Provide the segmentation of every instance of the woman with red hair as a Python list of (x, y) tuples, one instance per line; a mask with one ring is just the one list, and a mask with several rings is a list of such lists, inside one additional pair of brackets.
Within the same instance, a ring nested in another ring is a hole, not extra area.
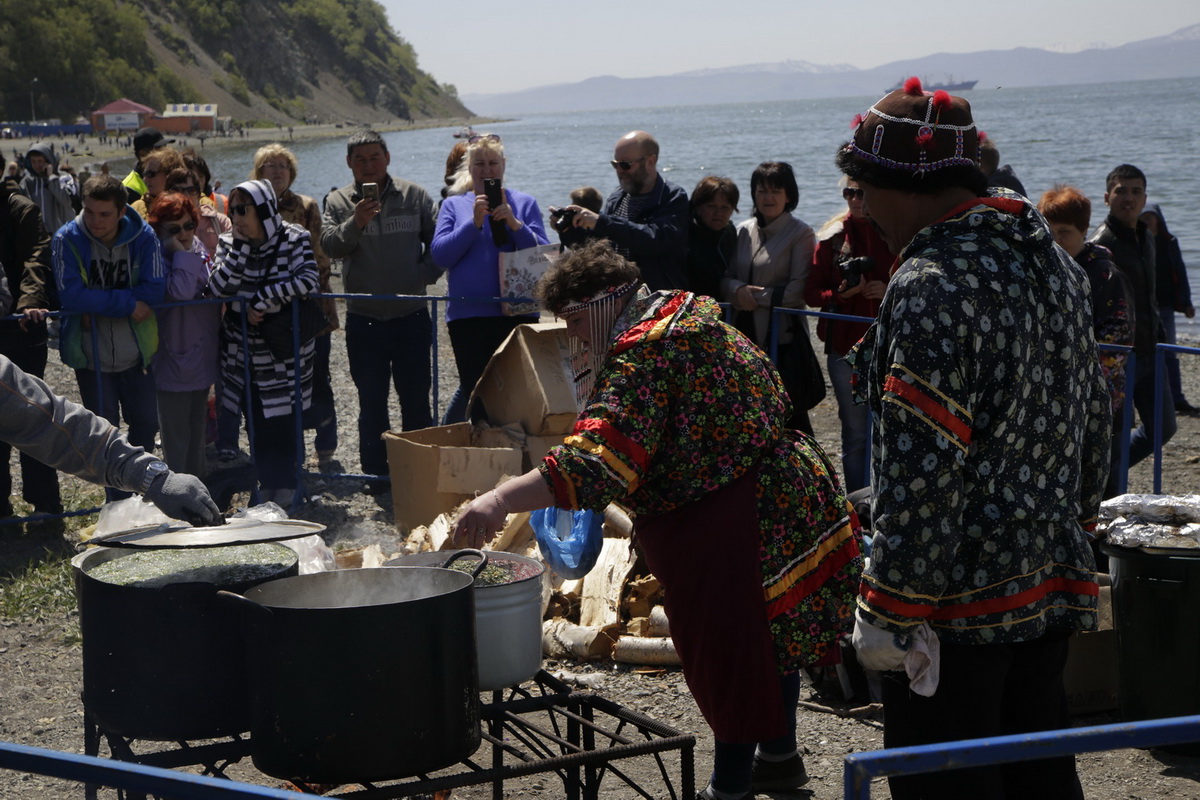
[[(205, 440), (209, 391), (217, 376), (220, 314), (220, 304), (208, 303), (158, 309), (159, 343), (152, 362), (157, 388), (158, 410), (163, 459), (172, 470), (203, 477), (206, 465)], [(146, 218), (160, 239), (167, 272), (165, 299), (168, 303), (205, 298), (211, 267), (211, 258), (195, 234), (201, 216), (197, 206), (186, 194), (168, 191), (155, 200)]]

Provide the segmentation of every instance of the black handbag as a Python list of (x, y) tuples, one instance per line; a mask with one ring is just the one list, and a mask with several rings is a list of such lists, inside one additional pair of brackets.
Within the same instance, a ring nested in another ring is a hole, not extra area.
[(779, 363), (778, 367), (786, 389), (795, 406), (807, 411), (819, 404), (826, 397), (826, 387), (822, 367), (809, 338), (804, 322), (802, 320), (793, 327), (793, 341), (785, 345), (780, 345), (778, 355)]
[[(280, 311), (266, 314), (258, 325), (258, 332), (265, 342), (272, 355), (281, 360), (293, 359), (293, 310), (290, 303), (283, 307)], [(310, 297), (305, 297), (298, 300), (299, 308), (299, 344), (302, 348), (330, 325), (318, 299)]]

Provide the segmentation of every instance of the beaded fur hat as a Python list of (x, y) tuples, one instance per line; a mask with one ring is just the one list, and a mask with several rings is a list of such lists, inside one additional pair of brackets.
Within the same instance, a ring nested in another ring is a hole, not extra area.
[(943, 90), (932, 92), (924, 91), (919, 78), (912, 77), (905, 81), (902, 88), (892, 91), (878, 101), (863, 115), (857, 115), (852, 123), (855, 130), (852, 140), (845, 145), (844, 151), (888, 169), (907, 172), (917, 176), (953, 166), (978, 166), (979, 139), (968, 102), (964, 98), (952, 96)]

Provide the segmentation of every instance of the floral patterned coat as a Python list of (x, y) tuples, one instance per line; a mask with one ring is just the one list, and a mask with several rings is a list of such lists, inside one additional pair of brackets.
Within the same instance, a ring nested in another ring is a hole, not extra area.
[(611, 347), (590, 400), (564, 443), (552, 449), (539, 467), (562, 508), (600, 508), (616, 500), (637, 516), (661, 515), (687, 505), (759, 467), (755, 513), (760, 523), (762, 584), (778, 665), (783, 672), (821, 660), (852, 623), (854, 595), (861, 566), (857, 537), (859, 522), (843, 495), (834, 471), (814, 439), (782, 427), (790, 406), (779, 375), (765, 354), (723, 320), (716, 301), (687, 292), (649, 292), (643, 289), (615, 324)]

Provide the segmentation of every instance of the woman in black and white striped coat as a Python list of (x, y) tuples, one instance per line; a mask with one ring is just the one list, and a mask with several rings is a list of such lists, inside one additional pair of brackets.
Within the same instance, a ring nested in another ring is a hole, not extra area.
[[(290, 506), (296, 487), (296, 459), (294, 407), (295, 376), (299, 371), (303, 409), (311, 404), (314, 344), (311, 340), (301, 345), (298, 357), (278, 358), (269, 349), (258, 328), (265, 315), (280, 311), (290, 314), (290, 300), (317, 292), (318, 273), (308, 233), (303, 227), (283, 221), (278, 212), (276, 196), (269, 182), (254, 179), (239, 184), (230, 195), (230, 214), (234, 231), (221, 236), (209, 285), (214, 296), (245, 299), (231, 304), (223, 320), (221, 349), (222, 403), (231, 410), (240, 410), (245, 400), (245, 360), (248, 352), (250, 365), (250, 417), (254, 424), (254, 451), (262, 500)], [(248, 335), (243, 343), (241, 313), (246, 315)]]

